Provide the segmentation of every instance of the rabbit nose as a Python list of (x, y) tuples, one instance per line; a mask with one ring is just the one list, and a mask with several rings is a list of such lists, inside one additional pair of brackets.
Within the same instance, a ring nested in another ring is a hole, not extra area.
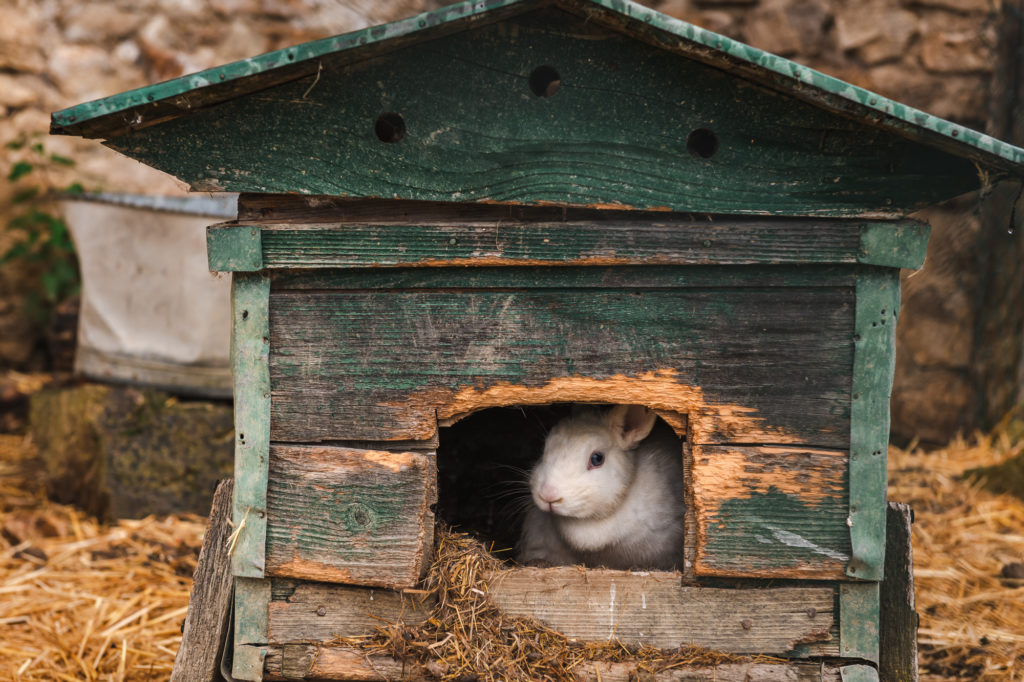
[(562, 501), (562, 498), (558, 490), (554, 486), (548, 485), (544, 485), (539, 492), (540, 499), (548, 504), (554, 504)]

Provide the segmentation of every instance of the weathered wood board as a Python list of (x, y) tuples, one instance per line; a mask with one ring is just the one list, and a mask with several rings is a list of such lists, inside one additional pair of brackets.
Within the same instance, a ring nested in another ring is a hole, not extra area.
[(692, 479), (697, 546), (695, 572), (699, 576), (739, 576), (777, 578), (846, 579), (845, 568), (850, 559), (850, 535), (846, 521), (849, 503), (848, 482), (848, 455), (846, 451), (772, 446), (749, 447), (694, 445)]
[(882, 259), (911, 262), (915, 253), (891, 253), (887, 248), (896, 235), (928, 236), (916, 222), (895, 223), (812, 220), (775, 221), (737, 218), (710, 221), (692, 216), (645, 214), (645, 218), (605, 216), (590, 220), (580, 217), (578, 210), (568, 219), (533, 221), (503, 217), (507, 211), (491, 206), (490, 217), (451, 216), (447, 221), (410, 217), (402, 223), (384, 220), (336, 222), (337, 216), (319, 216), (309, 223), (224, 223), (208, 228), (210, 269), (221, 271), (248, 271), (261, 269), (564, 265), (663, 265), (856, 264)]
[(829, 640), (833, 619), (834, 588), (828, 587), (745, 589), (741, 590), (683, 586), (678, 573), (638, 573), (570, 567), (549, 569), (527, 568), (504, 572), (490, 586), (490, 599), (507, 614), (535, 617), (568, 637), (580, 640), (599, 641), (615, 638), (626, 643), (648, 643), (663, 649), (689, 644), (736, 653), (786, 653), (799, 644)]
[[(509, 615), (536, 618), (572, 639), (599, 642), (614, 638), (628, 644), (647, 644), (668, 649), (688, 644), (737, 653), (768, 653), (783, 655), (803, 644), (817, 644), (822, 652), (838, 653), (838, 642), (833, 639), (835, 587), (825, 586), (730, 589), (682, 585), (679, 573), (656, 572), (644, 573), (568, 567), (543, 569), (523, 568), (503, 570), (489, 577), (488, 598)], [(415, 595), (405, 595), (397, 591), (343, 585), (275, 580), (269, 611), (269, 644), (322, 643), (325, 647), (337, 637), (354, 637), (373, 633), (382, 622), (402, 622), (414, 626), (428, 619), (432, 604)]]
[(267, 575), (387, 587), (412, 587), (421, 576), (432, 552), (434, 520), (430, 507), (436, 499), (436, 468), (433, 456), (422, 453), (274, 445), (270, 451), (270, 474), (267, 492), (268, 517), (267, 536)]
[(303, 442), (348, 439), (427, 439), (434, 435), (438, 420), (451, 420), (485, 407), (558, 402), (633, 402), (688, 415), (695, 443), (801, 443), (814, 446), (846, 448), (849, 438), (850, 369), (853, 357), (853, 291), (850, 287), (766, 287), (647, 289), (469, 290), (310, 290), (275, 288), (271, 292), (270, 368), (273, 398), (270, 435), (274, 441)]
[(274, 596), (269, 606), (269, 643), (280, 645), (311, 641), (328, 642), (339, 636), (359, 636), (373, 633), (383, 623), (404, 623), (417, 626), (429, 617), (433, 602), (425, 602), (423, 595), (406, 595), (399, 591), (300, 581), (295, 582), (274, 580)]
[[(670, 51), (670, 43), (649, 44), (584, 17), (553, 7), (542, 7), (520, 15), (433, 40), (424, 40), (348, 64), (350, 54), (325, 55), (316, 74), (262, 90), (256, 96), (238, 97), (109, 141), (120, 152), (175, 175), (201, 191), (287, 192), (465, 202), (476, 201), (538, 203), (704, 212), (791, 215), (898, 215), (978, 187), (972, 161), (911, 141), (870, 121), (843, 116)], [(539, 66), (553, 70), (561, 87), (550, 96), (537, 96), (530, 86)]]
[[(831, 663), (797, 661), (788, 663), (739, 663), (668, 670), (656, 674), (646, 673), (638, 678), (636, 666), (624, 663), (598, 664), (587, 665), (578, 670), (582, 682), (631, 682), (640, 678), (645, 682), (842, 682), (841, 667)], [(356, 682), (386, 682), (393, 680), (417, 678), (417, 671), (392, 658), (381, 656), (368, 656), (359, 650), (342, 648), (320, 648), (315, 646), (298, 644), (272, 647), (266, 661), (266, 680), (304, 679), (341, 680)]]

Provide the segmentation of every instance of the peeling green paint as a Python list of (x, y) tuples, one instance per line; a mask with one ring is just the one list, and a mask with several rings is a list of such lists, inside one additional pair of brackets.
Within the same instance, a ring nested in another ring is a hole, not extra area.
[(232, 678), (249, 682), (260, 682), (263, 678), (263, 664), (268, 651), (269, 605), (271, 598), (271, 581), (267, 580), (235, 577), (234, 586), (233, 620), (234, 624), (234, 649), (232, 659)]
[(877, 663), (879, 659), (880, 607), (879, 583), (875, 582), (855, 583), (841, 583), (839, 587), (840, 654), (847, 658), (861, 658)]
[(235, 483), (232, 521), (237, 537), (231, 557), (233, 575), (254, 578), (264, 577), (266, 534), (266, 496), (269, 462), (270, 418), (269, 337), (269, 302), (270, 278), (260, 273), (235, 273), (232, 277), (232, 370), (234, 381), (235, 441)]
[(792, 568), (817, 568), (824, 564), (842, 565), (850, 558), (849, 538), (845, 528), (846, 502), (846, 489), (822, 491), (822, 502), (812, 504), (797, 496), (784, 493), (771, 486), (767, 492), (754, 492), (748, 497), (725, 500), (709, 519), (702, 564), (718, 569), (748, 569), (755, 572)]
[(263, 263), (260, 227), (253, 226), (225, 225), (207, 228), (207, 245), (209, 268), (215, 272), (253, 272), (263, 269)]
[(899, 270), (866, 267), (858, 272), (851, 405), (849, 530), (853, 552), (853, 557), (847, 570), (848, 575), (861, 579), (877, 581), (882, 579), (885, 547), (886, 488), (887, 477), (886, 466), (890, 421), (889, 406), (895, 366), (895, 330), (900, 304)]

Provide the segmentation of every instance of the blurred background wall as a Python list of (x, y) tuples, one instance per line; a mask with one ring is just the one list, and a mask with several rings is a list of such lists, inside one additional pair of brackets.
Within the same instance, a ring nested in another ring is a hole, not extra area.
[[(6, 179), (14, 165), (39, 153), (30, 146), (41, 141), (47, 153), (73, 160), (75, 165), (49, 164), (39, 182), (55, 189), (77, 181), (88, 189), (182, 195), (186, 188), (171, 178), (111, 152), (94, 141), (46, 136), (50, 111), (278, 48), (400, 18), (444, 4), (429, 0), (0, 0), (0, 144), (23, 139), (29, 143), (3, 152), (0, 171)], [(1014, 55), (1019, 40), (1020, 0), (651, 0), (650, 5), (663, 12), (792, 59), (942, 117), (1007, 138), (1015, 137), (1017, 78)], [(1018, 197), (964, 197), (926, 213), (934, 231), (925, 269), (905, 277), (893, 414), (893, 439), (940, 444), (958, 433), (988, 427), (1019, 400), (1021, 381), (1021, 241), (1009, 226), (1009, 209)], [(40, 265), (12, 261), (0, 268), (0, 368), (41, 371), (51, 362), (43, 342), (46, 326), (25, 312), (25, 294), (40, 287)], [(6, 224), (17, 209), (14, 183), (0, 181), (0, 223)], [(12, 234), (0, 230), (0, 254), (6, 250)]]

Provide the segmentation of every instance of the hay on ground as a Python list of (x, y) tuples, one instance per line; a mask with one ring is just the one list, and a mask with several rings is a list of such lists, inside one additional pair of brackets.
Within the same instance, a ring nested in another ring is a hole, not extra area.
[(385, 654), (417, 667), (421, 676), (446, 680), (472, 679), (484, 682), (503, 680), (577, 682), (577, 673), (593, 663), (630, 663), (638, 672), (655, 673), (685, 666), (708, 666), (744, 662), (783, 662), (779, 658), (739, 656), (696, 647), (663, 650), (648, 646), (626, 645), (614, 640), (602, 642), (576, 642), (532, 619), (508, 616), (492, 605), (487, 598), (490, 581), (500, 580), (501, 570), (508, 570), (477, 541), (467, 535), (441, 528), (438, 533), (437, 550), (423, 587), (425, 594), (437, 600), (426, 624), (413, 626), (397, 623), (382, 624), (375, 635), (359, 638), (340, 638), (337, 643), (364, 649), (369, 654)]
[(1024, 569), (1024, 501), (1007, 494), (994, 494), (962, 476), (967, 469), (994, 464), (1019, 454), (1024, 448), (1024, 442), (1013, 444), (1006, 438), (989, 437), (970, 442), (960, 439), (940, 450), (930, 451), (890, 449), (889, 467), (889, 499), (909, 503), (914, 510), (913, 540), (916, 607), (920, 617), (920, 667), (924, 680), (1024, 680), (1024, 580), (1013, 578), (1015, 565)]

